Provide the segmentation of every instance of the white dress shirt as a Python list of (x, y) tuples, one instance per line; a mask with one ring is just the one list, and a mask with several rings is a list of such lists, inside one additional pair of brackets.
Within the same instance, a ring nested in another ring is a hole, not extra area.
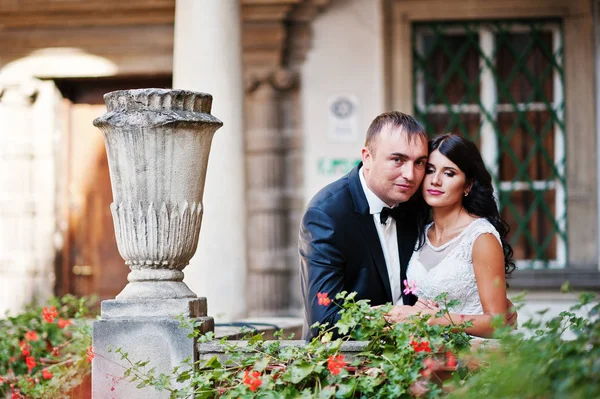
[(380, 222), (380, 214), (382, 209), (389, 206), (368, 188), (364, 175), (364, 171), (362, 167), (359, 171), (359, 176), (362, 187), (369, 205), (370, 213), (373, 217), (385, 259), (392, 295), (393, 304), (402, 304), (402, 297), (400, 275), (400, 264), (397, 237), (396, 222), (394, 218), (389, 216), (385, 225)]

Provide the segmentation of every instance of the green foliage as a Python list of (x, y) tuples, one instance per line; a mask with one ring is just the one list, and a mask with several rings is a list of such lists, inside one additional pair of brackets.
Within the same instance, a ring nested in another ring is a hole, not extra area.
[[(490, 399), (503, 398), (600, 398), (600, 302), (594, 302), (594, 295), (583, 293), (578, 304), (543, 323), (538, 320), (529, 320), (517, 332), (497, 331), (500, 344), (497, 350), (482, 351), (476, 355), (476, 361), (487, 366), (482, 367), (457, 388), (451, 397), (462, 398), (483, 398)], [(576, 311), (583, 311), (586, 317), (577, 316)]]
[[(157, 375), (120, 352), (128, 368), (127, 377), (141, 386), (151, 385), (160, 390), (167, 390), (173, 398), (378, 398), (395, 398), (410, 397), (412, 392), (420, 391), (424, 397), (436, 397), (442, 392), (440, 376), (442, 372), (456, 372), (456, 367), (447, 365), (450, 356), (469, 349), (470, 338), (463, 330), (468, 325), (429, 326), (428, 321), (431, 316), (414, 317), (402, 324), (389, 324), (384, 316), (390, 309), (390, 305), (374, 308), (365, 300), (355, 301), (355, 294), (340, 293), (335, 299), (340, 305), (341, 318), (334, 327), (320, 326), (320, 335), (304, 345), (287, 344), (280, 333), (277, 341), (266, 341), (261, 334), (248, 337), (242, 342), (222, 340), (218, 343), (225, 353), (224, 358), (214, 357), (194, 364), (190, 362), (174, 371), (172, 375)], [(351, 355), (341, 352), (342, 344), (352, 339), (363, 341), (367, 344), (362, 352)], [(344, 338), (332, 339), (334, 329), (345, 335)], [(213, 334), (199, 337), (200, 342), (210, 342)], [(185, 381), (186, 388), (176, 385)]]
[[(469, 324), (443, 326), (427, 324), (431, 315), (416, 316), (400, 324), (389, 324), (384, 317), (392, 305), (372, 308), (367, 301), (354, 301), (354, 294), (342, 293), (335, 298), (340, 305), (341, 318), (335, 326), (320, 325), (320, 335), (304, 345), (287, 344), (280, 333), (277, 341), (265, 341), (262, 335), (249, 336), (242, 342), (221, 340), (217, 343), (225, 350), (225, 356), (201, 360), (195, 364), (189, 361), (170, 375), (157, 375), (124, 356), (129, 365), (129, 380), (170, 392), (172, 398), (339, 398), (403, 398), (414, 397), (435, 398), (439, 397), (462, 398), (585, 398), (600, 397), (600, 305), (593, 294), (582, 294), (578, 305), (545, 322), (534, 319), (523, 324), (518, 331), (504, 325), (501, 317), (494, 321), (497, 339), (478, 345), (463, 331)], [(342, 344), (351, 339), (365, 341), (363, 352), (342, 356)], [(214, 334), (198, 335), (200, 342), (214, 342)], [(442, 296), (436, 300), (444, 308), (454, 305)], [(348, 335), (344, 338), (332, 339), (334, 329)], [(450, 317), (447, 311), (442, 311), (436, 317)], [(516, 303), (523, 301), (523, 296), (512, 300)], [(178, 382), (186, 382), (186, 387), (177, 386)], [(574, 312), (585, 312), (585, 318)]]
[(91, 368), (88, 359), (87, 351), (91, 346), (91, 324), (85, 319), (91, 315), (88, 306), (91, 300), (68, 295), (61, 298), (52, 298), (45, 307), (35, 306), (27, 307), (23, 313), (15, 316), (0, 319), (0, 398), (10, 392), (13, 398), (63, 398), (68, 390), (78, 385), (85, 376), (89, 374)]

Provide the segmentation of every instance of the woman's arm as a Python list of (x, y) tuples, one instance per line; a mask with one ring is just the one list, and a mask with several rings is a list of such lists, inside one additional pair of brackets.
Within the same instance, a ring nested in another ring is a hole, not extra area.
[[(488, 338), (493, 336), (492, 318), (497, 315), (502, 315), (506, 321), (507, 307), (504, 260), (504, 255), (502, 247), (496, 238), (491, 234), (482, 234), (475, 241), (472, 252), (473, 267), (484, 314), (480, 315), (463, 315), (450, 313), (450, 317), (454, 323), (460, 323), (471, 320), (474, 325), (465, 331), (472, 335)], [(443, 317), (431, 318), (428, 323), (433, 324), (447, 325), (451, 323), (447, 314)]]

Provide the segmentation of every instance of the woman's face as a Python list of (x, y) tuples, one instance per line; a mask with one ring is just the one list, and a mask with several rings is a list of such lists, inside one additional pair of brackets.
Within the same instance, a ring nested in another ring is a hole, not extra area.
[(460, 170), (456, 164), (451, 161), (437, 150), (435, 150), (429, 155), (422, 187), (423, 196), (428, 205), (434, 208), (453, 206), (461, 203), (465, 193), (470, 190), (470, 186), (467, 182), (465, 174)]

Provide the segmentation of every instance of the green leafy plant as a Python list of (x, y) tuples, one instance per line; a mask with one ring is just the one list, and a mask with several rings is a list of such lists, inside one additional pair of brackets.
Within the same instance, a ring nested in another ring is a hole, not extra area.
[[(194, 364), (190, 362), (175, 369), (173, 375), (156, 374), (147, 361), (132, 361), (127, 353), (117, 349), (123, 361), (127, 363), (125, 375), (129, 380), (137, 382), (139, 387), (150, 386), (169, 391), (172, 398), (188, 397), (201, 398), (219, 397), (224, 398), (396, 398), (416, 396), (435, 397), (442, 393), (442, 380), (455, 373), (460, 380), (457, 364), (457, 353), (469, 349), (470, 338), (464, 331), (468, 324), (428, 325), (429, 316), (413, 317), (403, 324), (389, 324), (383, 316), (390, 311), (391, 305), (372, 308), (366, 300), (355, 301), (355, 293), (348, 294), (344, 292), (335, 296), (342, 316), (335, 326), (315, 325), (321, 331), (316, 338), (304, 345), (292, 344), (279, 334), (279, 340), (267, 341), (260, 334), (249, 337), (243, 342), (222, 340), (218, 342), (225, 355), (202, 360)], [(343, 352), (344, 344), (350, 340), (364, 341), (363, 350), (352, 355)], [(322, 292), (318, 300), (326, 307), (332, 301)], [(198, 337), (201, 343), (213, 341), (212, 333)], [(344, 337), (334, 339), (334, 332)], [(448, 315), (445, 310), (436, 316)], [(177, 384), (186, 382), (184, 389)]]
[(600, 304), (592, 293), (582, 293), (576, 305), (545, 322), (533, 319), (526, 322), (516, 331), (510, 331), (501, 328), (496, 331), (499, 342), (495, 350), (480, 351), (473, 357), (475, 362), (485, 366), (480, 368), (460, 384), (457, 384), (452, 396), (458, 398), (483, 398), (489, 399), (502, 398), (600, 398)]
[(0, 398), (10, 394), (12, 399), (27, 398), (63, 398), (68, 391), (79, 384), (84, 377), (90, 373), (90, 362), (93, 355), (91, 348), (91, 324), (86, 320), (90, 315), (89, 306), (90, 300), (67, 295), (61, 298), (53, 298), (45, 307), (31, 306), (19, 315), (0, 319)]

